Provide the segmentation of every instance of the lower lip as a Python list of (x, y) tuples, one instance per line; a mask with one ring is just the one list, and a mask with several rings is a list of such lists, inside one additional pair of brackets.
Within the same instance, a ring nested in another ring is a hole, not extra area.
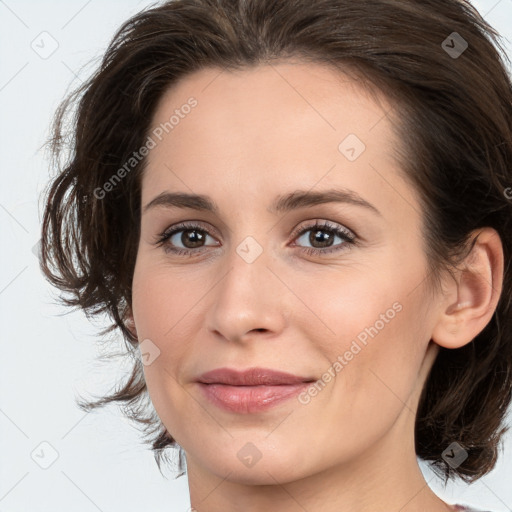
[(208, 384), (198, 383), (206, 397), (214, 404), (228, 411), (239, 413), (254, 413), (267, 410), (297, 395), (308, 387), (312, 383), (304, 383), (289, 385), (271, 385), (249, 386), (236, 386), (220, 384)]

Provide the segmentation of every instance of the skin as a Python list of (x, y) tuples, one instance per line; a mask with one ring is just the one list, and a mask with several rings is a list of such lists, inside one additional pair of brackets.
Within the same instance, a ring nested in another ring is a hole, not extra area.
[[(453, 510), (430, 490), (418, 466), (414, 448), (414, 421), (421, 389), (440, 346), (456, 348), (468, 343), (490, 321), (501, 291), (503, 253), (497, 232), (484, 228), (464, 270), (443, 281), (443, 293), (431, 294), (426, 286), (427, 264), (420, 233), (422, 223), (417, 193), (401, 178), (391, 150), (398, 145), (390, 120), (391, 106), (382, 98), (378, 105), (353, 79), (319, 64), (286, 61), (233, 72), (207, 68), (185, 78), (161, 98), (151, 126), (162, 124), (193, 95), (199, 103), (150, 151), (142, 181), (142, 207), (167, 190), (207, 195), (218, 205), (219, 213), (159, 205), (142, 212), (140, 241), (133, 281), (133, 323), (139, 341), (150, 340), (161, 352), (144, 370), (150, 397), (162, 422), (186, 453), (192, 507), (201, 512), (254, 511), (362, 512), (366, 511), (435, 512)], [(395, 303), (402, 308), (306, 405), (294, 397), (262, 413), (242, 414), (225, 411), (205, 400), (194, 380), (204, 372), (221, 367), (243, 369), (260, 366), (320, 379), (366, 327), (373, 326)], [(355, 191), (381, 213), (353, 204), (331, 202), (276, 214), (268, 210), (275, 197), (299, 190), (318, 191), (341, 187)], [(175, 255), (156, 243), (160, 233), (182, 221), (195, 221), (210, 232), (197, 247), (181, 232), (172, 238), (175, 247), (191, 249), (192, 256)], [(317, 219), (354, 232), (359, 242), (352, 246), (327, 229), (338, 252), (324, 253), (329, 247), (308, 238), (312, 231), (292, 236), (294, 232), (312, 226)], [(356, 134), (367, 149), (352, 162), (337, 148), (348, 134)], [(251, 264), (236, 251), (249, 235), (263, 251)], [(249, 468), (236, 454), (249, 442), (262, 458)], [(317, 247), (317, 255), (308, 255), (303, 249)]]

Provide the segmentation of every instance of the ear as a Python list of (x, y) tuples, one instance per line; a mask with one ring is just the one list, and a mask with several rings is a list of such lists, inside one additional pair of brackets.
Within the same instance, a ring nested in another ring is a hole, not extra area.
[(471, 342), (485, 327), (490, 321), (495, 311), (502, 290), (504, 257), (502, 245), (498, 232), (492, 228), (488, 227), (478, 230), (475, 236), (476, 240), (472, 249), (456, 272), (454, 277), (450, 277), (442, 284), (445, 290), (444, 299), (441, 300), (439, 317), (432, 334), (432, 340), (439, 345), (446, 348), (459, 348)]
[(131, 333), (135, 338), (138, 338), (138, 336), (134, 320), (133, 314), (130, 308), (128, 311), (125, 316), (124, 322), (125, 326)]

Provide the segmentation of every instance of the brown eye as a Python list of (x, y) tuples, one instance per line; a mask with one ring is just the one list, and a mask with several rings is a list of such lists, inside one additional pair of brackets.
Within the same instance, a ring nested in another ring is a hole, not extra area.
[(178, 240), (187, 248), (194, 248), (201, 247), (204, 242), (206, 237), (202, 231), (196, 230), (186, 229), (188, 230), (182, 230), (175, 233), (175, 235), (180, 232), (182, 233)]
[[(164, 247), (165, 252), (178, 254), (182, 255), (202, 252), (202, 249), (208, 247), (206, 244), (208, 237), (213, 239), (213, 236), (204, 228), (198, 225), (192, 224), (181, 224), (165, 231), (164, 233), (160, 234), (157, 241), (157, 245)], [(219, 246), (218, 242), (215, 241), (214, 246)]]
[[(325, 223), (317, 223), (311, 226), (305, 228), (300, 231), (296, 240), (302, 240), (302, 243), (309, 243), (312, 247), (302, 247), (308, 254), (321, 254), (344, 250), (355, 244), (355, 235), (345, 228), (338, 227), (337, 225), (332, 225), (326, 221)], [(340, 239), (341, 243), (336, 243), (336, 239)]]

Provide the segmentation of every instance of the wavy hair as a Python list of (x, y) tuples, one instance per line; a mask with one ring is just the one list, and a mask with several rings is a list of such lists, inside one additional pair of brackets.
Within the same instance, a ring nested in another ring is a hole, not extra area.
[[(82, 309), (88, 317), (107, 313), (110, 323), (101, 335), (120, 330), (124, 343), (124, 353), (131, 361), (131, 374), (110, 394), (80, 404), (86, 411), (117, 401), (127, 416), (139, 424), (152, 447), (159, 469), (165, 449), (176, 444), (151, 407), (138, 350), (138, 342), (126, 324), (131, 308), (132, 281), (140, 228), (140, 185), (145, 159), (136, 162), (104, 199), (97, 192), (145, 142), (160, 97), (186, 75), (205, 68), (242, 69), (293, 58), (324, 64), (352, 74), (368, 89), (385, 95), (392, 103), (399, 122), (398, 133), (403, 145), (401, 171), (419, 194), (422, 211), (425, 248), (434, 284), (442, 271), (453, 267), (471, 247), (471, 236), (477, 228), (492, 226), (501, 236), (505, 258), (503, 291), (492, 319), (478, 336), (460, 349), (441, 349), (425, 383), (416, 418), (415, 431), (416, 453), (440, 475), (472, 481), (489, 472), (495, 465), (512, 388), (512, 314), (511, 303), (512, 201), (512, 87), (499, 35), (466, 0), (175, 0), (148, 7), (124, 23), (114, 36), (93, 75), (63, 101), (56, 113), (48, 143), (56, 172), (46, 191), (42, 228), (41, 267), (48, 280), (61, 290), (64, 304)], [(470, 454), (457, 469), (445, 463), (441, 454), (455, 440)]]

